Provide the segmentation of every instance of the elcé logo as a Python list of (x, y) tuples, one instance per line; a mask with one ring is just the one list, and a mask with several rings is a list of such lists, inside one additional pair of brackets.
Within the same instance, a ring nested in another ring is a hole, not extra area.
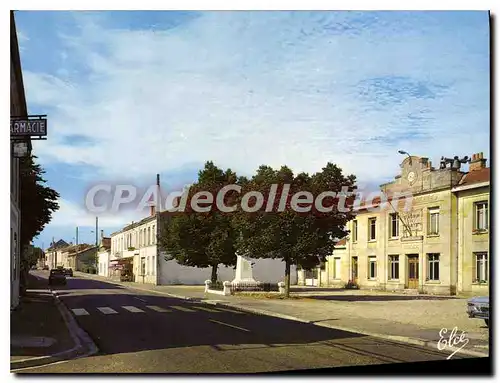
[(440, 337), (437, 347), (440, 351), (447, 349), (452, 349), (460, 345), (452, 354), (448, 356), (447, 360), (451, 359), (454, 355), (468, 344), (469, 340), (466, 335), (466, 331), (462, 331), (460, 335), (457, 334), (459, 328), (454, 327), (451, 331), (447, 336), (448, 330), (447, 328), (442, 328), (439, 333)]

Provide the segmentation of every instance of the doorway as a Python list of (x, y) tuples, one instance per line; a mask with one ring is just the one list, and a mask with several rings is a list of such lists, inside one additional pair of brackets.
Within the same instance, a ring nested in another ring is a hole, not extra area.
[(412, 289), (418, 289), (419, 281), (419, 258), (418, 254), (409, 254), (411, 255), (407, 255), (408, 264), (407, 281), (407, 287), (405, 288)]

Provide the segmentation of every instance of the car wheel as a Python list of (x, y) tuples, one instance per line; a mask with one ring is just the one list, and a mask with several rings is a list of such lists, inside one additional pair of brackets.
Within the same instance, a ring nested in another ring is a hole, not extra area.
[(489, 327), (489, 319), (486, 319), (484, 320), (487, 327)]

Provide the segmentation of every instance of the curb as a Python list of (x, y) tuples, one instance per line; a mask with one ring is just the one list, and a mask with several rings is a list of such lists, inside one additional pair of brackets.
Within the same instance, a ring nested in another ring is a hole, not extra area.
[(85, 357), (95, 354), (98, 350), (97, 347), (89, 336), (77, 323), (73, 316), (62, 302), (54, 290), (50, 290), (55, 300), (57, 308), (58, 308), (72, 338), (75, 344), (74, 348), (46, 356), (31, 358), (15, 361), (10, 363), (11, 372), (16, 372), (24, 369), (44, 366), (50, 364), (57, 362)]
[[(360, 334), (387, 340), (410, 344), (437, 349), (438, 345), (438, 342), (409, 337), (389, 335), (370, 332), (360, 330), (341, 326), (337, 326), (314, 322), (283, 314), (275, 313), (270, 311), (245, 307), (229, 303), (217, 302), (204, 302), (215, 306), (219, 306), (233, 308), (261, 315), (273, 316), (278, 318), (300, 322), (333, 329)], [(478, 357), (489, 357), (489, 353), (483, 353), (483, 352), (460, 349), (456, 354), (461, 354)], [(455, 351), (455, 347), (450, 350)]]
[[(275, 317), (282, 319), (295, 321), (343, 331), (356, 333), (377, 338), (382, 339), (437, 349), (438, 343), (439, 342), (408, 337), (389, 335), (370, 332), (360, 330), (341, 326), (335, 326), (302, 319), (296, 317), (265, 310), (246, 307), (224, 302), (202, 302), (215, 306), (219, 306), (237, 309), (255, 314), (264, 315)], [(169, 293), (120, 284), (115, 282), (106, 282), (108, 283), (128, 288), (150, 292), (185, 300), (194, 301), (200, 300), (202, 298), (196, 298), (181, 296)], [(489, 353), (461, 349), (456, 353), (477, 357), (489, 357)], [(98, 280), (95, 278), (84, 276), (89, 279)]]

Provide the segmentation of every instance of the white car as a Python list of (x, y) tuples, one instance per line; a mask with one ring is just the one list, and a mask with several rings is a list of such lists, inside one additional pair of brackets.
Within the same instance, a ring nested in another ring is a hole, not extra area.
[(483, 319), (489, 328), (489, 299), (488, 295), (483, 297), (475, 297), (468, 300), (467, 307), (467, 313), (471, 319), (472, 318)]

